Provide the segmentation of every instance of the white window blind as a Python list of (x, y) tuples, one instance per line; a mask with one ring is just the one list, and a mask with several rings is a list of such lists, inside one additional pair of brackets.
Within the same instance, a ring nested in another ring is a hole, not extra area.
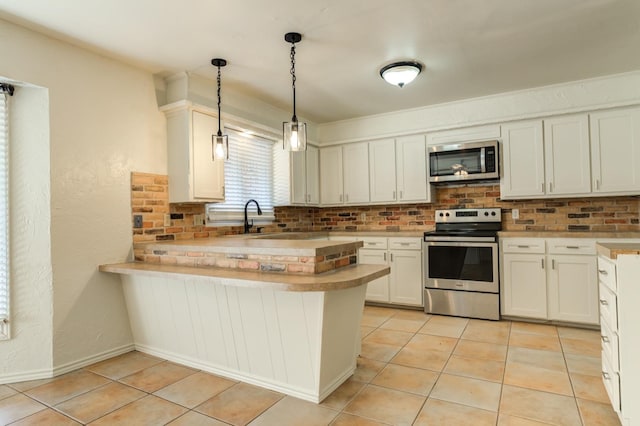
[(249, 136), (230, 130), (226, 130), (229, 137), (229, 160), (224, 164), (225, 187), (225, 201), (221, 203), (212, 203), (207, 205), (207, 224), (212, 225), (237, 225), (243, 223), (244, 217), (244, 207), (248, 200), (255, 199), (259, 204), (263, 214), (258, 216), (255, 204), (250, 204), (248, 208), (248, 216), (254, 220), (254, 224), (268, 223), (274, 220), (273, 201), (273, 167), (272, 154), (273, 142), (254, 136)]
[(8, 99), (7, 94), (0, 90), (0, 339), (5, 339), (9, 337), (8, 329), (9, 311), (9, 235), (8, 182), (9, 176), (8, 171), (9, 163), (8, 159), (9, 149), (9, 142), (8, 138), (9, 134), (8, 109)]

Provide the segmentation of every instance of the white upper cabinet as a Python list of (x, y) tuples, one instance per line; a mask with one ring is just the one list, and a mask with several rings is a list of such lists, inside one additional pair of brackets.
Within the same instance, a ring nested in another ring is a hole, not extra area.
[(434, 187), (427, 182), (428, 176), (428, 165), (425, 139), (423, 135), (415, 135), (411, 136), (401, 137), (396, 139), (396, 147), (397, 189), (399, 202), (432, 202), (434, 191)]
[(199, 110), (186, 102), (178, 106), (164, 109), (167, 117), (167, 143), (168, 159), (169, 199), (171, 203), (224, 201), (224, 161), (213, 161), (212, 148), (212, 135), (217, 134), (217, 117), (203, 110)]
[(501, 189), (501, 195), (502, 199), (532, 197), (545, 195), (543, 129), (541, 120), (533, 120), (506, 124), (502, 126), (502, 157), (503, 171), (500, 183)]
[(554, 196), (563, 195), (575, 195), (586, 194), (591, 191), (591, 182), (588, 115), (584, 114), (553, 118), (544, 120), (545, 176), (546, 194)]
[(590, 114), (592, 155), (592, 169), (593, 189), (594, 193), (629, 194), (640, 194), (640, 108), (632, 108), (594, 113)]
[(427, 182), (427, 166), (425, 137), (421, 135), (396, 138), (395, 141), (391, 139), (369, 142), (369, 165), (371, 202), (431, 202), (431, 197), (433, 192)]
[(356, 143), (343, 146), (343, 165), (344, 187), (344, 202), (348, 204), (367, 203), (370, 201), (369, 194), (369, 174), (368, 143), (364, 142), (360, 143)]
[(302, 152), (291, 152), (291, 165), (290, 169), (291, 177), (291, 204), (313, 205), (318, 204), (319, 198), (319, 189), (318, 148), (308, 145), (306, 151)]
[(369, 171), (368, 142), (364, 142), (338, 146), (334, 146), (320, 149), (320, 177), (321, 181), (320, 190), (320, 201), (323, 205), (346, 204), (365, 204), (369, 202)]
[(395, 202), (397, 199), (396, 176), (396, 160), (395, 162), (396, 152), (395, 141), (391, 139), (369, 142), (369, 173), (371, 202)]
[(321, 185), (320, 200), (322, 204), (343, 204), (343, 197), (342, 150), (342, 146), (332, 146), (334, 147), (322, 148), (320, 151), (320, 173)]
[(491, 124), (489, 125), (484, 125), (439, 131), (430, 133), (427, 134), (427, 146), (462, 142), (466, 142), (488, 140), (494, 140), (500, 138), (501, 134), (500, 124)]

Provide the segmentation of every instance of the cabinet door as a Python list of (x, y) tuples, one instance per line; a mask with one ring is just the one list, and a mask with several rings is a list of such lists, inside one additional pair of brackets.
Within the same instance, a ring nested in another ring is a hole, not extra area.
[(416, 201), (429, 202), (427, 176), (427, 158), (425, 138), (423, 135), (416, 135), (396, 139), (396, 165), (397, 187), (398, 192), (397, 199), (400, 202), (412, 202)]
[(502, 299), (503, 307), (502, 314), (533, 318), (547, 319), (547, 290), (545, 268), (545, 255), (511, 254), (503, 254), (503, 261)]
[(369, 142), (369, 171), (371, 202), (391, 202), (396, 201), (397, 197), (396, 188), (396, 179), (395, 144), (394, 140), (391, 139)]
[[(387, 275), (371, 281), (367, 285), (367, 289), (365, 299), (369, 301), (382, 302), (389, 302), (389, 275)], [(358, 253), (358, 263), (361, 264), (387, 265), (388, 263), (386, 250), (365, 249), (360, 249)]]
[(591, 127), (590, 131), (591, 137), (593, 190), (598, 193), (631, 193), (636, 194), (640, 193), (640, 108), (628, 109), (594, 113), (590, 115)]
[(292, 204), (306, 204), (307, 196), (306, 185), (307, 187), (306, 176), (306, 153), (299, 151), (290, 153), (290, 186), (291, 190), (290, 198)]
[(319, 152), (318, 148), (311, 146), (307, 146), (306, 157), (306, 202), (309, 204), (318, 204), (320, 195), (319, 178)]
[(391, 273), (390, 284), (390, 292), (389, 299), (391, 303), (396, 303), (406, 305), (423, 306), (422, 256), (421, 251), (405, 250), (389, 250), (390, 258)]
[(544, 120), (545, 175), (547, 195), (585, 194), (591, 192), (591, 175), (588, 116), (583, 114)]
[(502, 125), (503, 174), (500, 182), (501, 188), (501, 198), (505, 199), (514, 198), (519, 198), (544, 195), (544, 160), (542, 124), (542, 120), (533, 120)]
[(343, 147), (343, 162), (344, 202), (349, 204), (366, 203), (370, 201), (369, 192), (369, 172), (368, 143), (364, 142), (360, 143), (348, 144)]
[(212, 135), (217, 132), (217, 119), (212, 116), (195, 111), (193, 111), (192, 116), (193, 159), (192, 160), (193, 168), (192, 172), (193, 176), (193, 198), (203, 200), (224, 200), (224, 161), (213, 161), (212, 150)]
[(599, 324), (597, 269), (597, 263), (596, 256), (555, 255), (547, 257), (551, 267), (548, 272), (548, 297), (549, 319), (589, 324)]
[(322, 204), (339, 204), (343, 202), (342, 146), (334, 146), (320, 149), (320, 177), (321, 181), (320, 190), (320, 200)]

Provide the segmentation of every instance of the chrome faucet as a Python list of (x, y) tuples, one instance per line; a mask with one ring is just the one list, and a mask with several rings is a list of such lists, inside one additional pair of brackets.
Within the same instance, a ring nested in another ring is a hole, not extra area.
[(247, 209), (249, 204), (253, 202), (256, 206), (258, 215), (262, 215), (262, 211), (258, 203), (255, 199), (249, 199), (245, 205), (244, 210), (244, 234), (249, 233), (250, 228), (254, 227), (253, 226), (253, 219), (252, 219), (250, 224), (248, 220)]

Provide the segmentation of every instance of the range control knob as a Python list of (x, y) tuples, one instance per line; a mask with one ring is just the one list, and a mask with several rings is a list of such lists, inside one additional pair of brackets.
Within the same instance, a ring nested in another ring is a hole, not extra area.
[(450, 213), (447, 213), (445, 214), (447, 218), (448, 217), (450, 216)]
[(485, 216), (489, 216), (489, 213), (488, 212), (484, 212), (484, 213)]
[(492, 217), (493, 216), (496, 216), (496, 212), (491, 212)]
[(442, 217), (445, 215), (441, 212), (440, 214), (439, 212), (439, 216)]

